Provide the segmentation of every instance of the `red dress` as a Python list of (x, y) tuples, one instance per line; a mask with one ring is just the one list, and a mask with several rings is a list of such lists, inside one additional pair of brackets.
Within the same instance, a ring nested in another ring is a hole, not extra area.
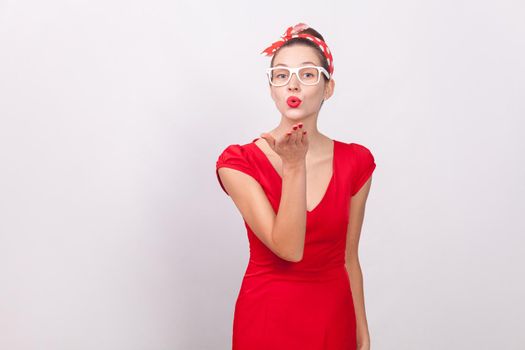
[[(305, 244), (303, 258), (300, 262), (291, 262), (280, 258), (262, 243), (244, 221), (250, 245), (250, 256), (235, 306), (233, 325), (232, 350), (356, 350), (356, 321), (349, 277), (345, 265), (345, 249), (351, 197), (361, 188), (371, 175), (376, 166), (371, 152), (365, 146), (334, 140), (333, 161), (333, 174), (323, 198), (313, 210), (307, 211)], [(282, 179), (262, 150), (256, 145), (254, 140), (250, 143), (229, 145), (220, 155), (216, 163), (217, 178), (222, 188), (226, 192), (217, 171), (221, 167), (233, 168), (252, 176), (262, 187), (276, 214), (280, 201)]]

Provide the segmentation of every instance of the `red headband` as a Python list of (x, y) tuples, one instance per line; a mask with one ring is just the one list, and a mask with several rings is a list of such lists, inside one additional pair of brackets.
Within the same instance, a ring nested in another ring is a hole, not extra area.
[(305, 33), (299, 33), (302, 31), (310, 27), (306, 24), (302, 23), (299, 23), (295, 25), (288, 28), (278, 41), (275, 42), (260, 53), (269, 56), (273, 56), (276, 50), (282, 46), (285, 42), (293, 38), (299, 37), (308, 39), (312, 41), (319, 46), (324, 55), (327, 59), (329, 67), (329, 74), (332, 75), (334, 70), (333, 64), (333, 60), (331, 52), (328, 47), (324, 41), (312, 35)]

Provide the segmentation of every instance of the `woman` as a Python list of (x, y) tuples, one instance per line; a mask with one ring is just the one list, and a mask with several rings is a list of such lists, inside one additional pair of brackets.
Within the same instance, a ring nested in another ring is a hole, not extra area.
[(217, 177), (222, 188), (232, 199), (243, 217), (250, 244), (250, 260), (245, 273), (235, 307), (233, 326), (233, 350), (326, 349), (333, 350), (370, 349), (370, 341), (364, 304), (363, 281), (358, 256), (358, 243), (375, 164), (373, 154), (363, 145), (334, 140), (320, 133), (317, 128), (318, 115), (323, 102), (333, 94), (335, 83), (332, 77), (333, 65), (331, 53), (321, 35), (303, 22), (291, 27), (274, 43), (262, 52), (273, 57), (268, 73), (270, 93), (281, 115), (280, 123), (274, 129), (249, 143), (229, 145), (220, 155), (216, 163)]

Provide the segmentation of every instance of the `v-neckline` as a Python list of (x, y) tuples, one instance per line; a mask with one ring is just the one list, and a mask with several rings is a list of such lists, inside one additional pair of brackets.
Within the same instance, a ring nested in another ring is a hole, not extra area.
[[(336, 168), (336, 156), (337, 140), (332, 139), (333, 144), (332, 157), (332, 174), (328, 184), (323, 195), (321, 199), (312, 210), (306, 210), (307, 214), (310, 214), (317, 210), (324, 202), (333, 184), (335, 178)], [(280, 181), (282, 187), (282, 181), (283, 181), (281, 176), (275, 168), (272, 163), (267, 156), (259, 146), (254, 142), (261, 138), (260, 137), (255, 139), (251, 143), (253, 147), (257, 149), (257, 151), (265, 161), (271, 170), (277, 177)]]

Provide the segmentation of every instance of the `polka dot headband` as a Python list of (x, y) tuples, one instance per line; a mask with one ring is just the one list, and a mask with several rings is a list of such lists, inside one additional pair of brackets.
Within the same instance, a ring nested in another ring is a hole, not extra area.
[(296, 25), (288, 27), (284, 34), (282, 35), (280, 39), (272, 44), (261, 52), (262, 55), (273, 56), (276, 50), (281, 47), (284, 43), (293, 38), (306, 38), (312, 41), (317, 44), (326, 58), (329, 66), (329, 74), (332, 75), (334, 70), (333, 64), (333, 60), (331, 52), (328, 47), (324, 41), (312, 35), (305, 33), (299, 33), (302, 31), (310, 27), (307, 24), (301, 23), (296, 24)]

